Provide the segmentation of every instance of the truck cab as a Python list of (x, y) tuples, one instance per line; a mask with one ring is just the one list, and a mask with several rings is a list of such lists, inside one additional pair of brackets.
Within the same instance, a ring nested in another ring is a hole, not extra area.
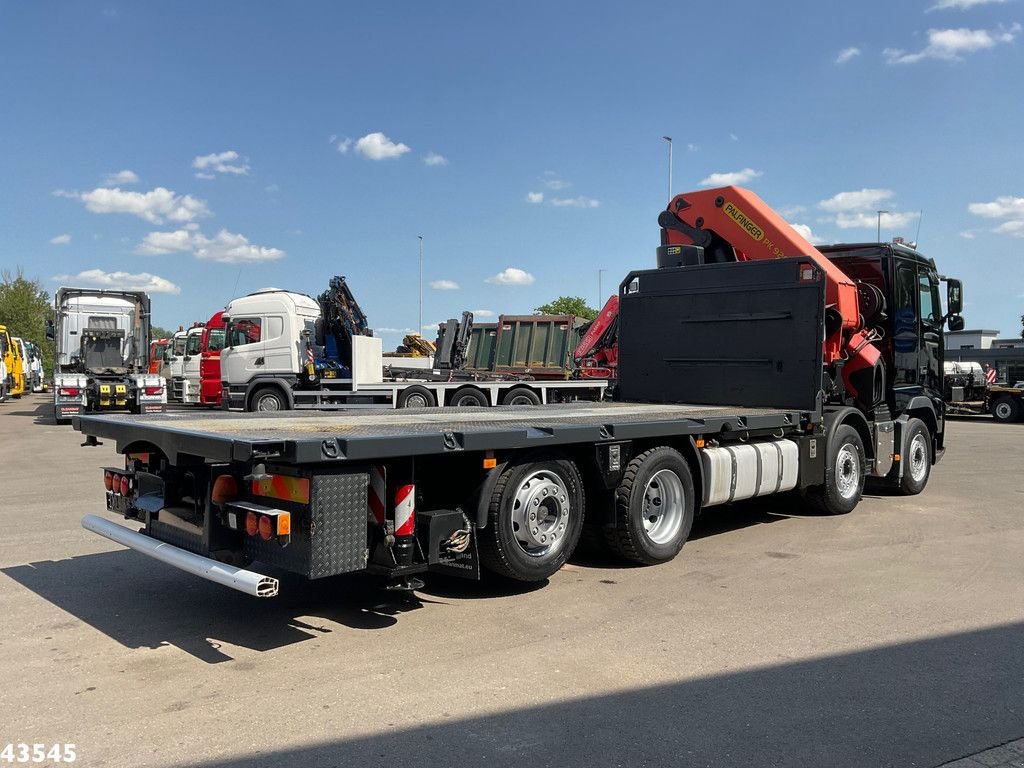
[(305, 363), (307, 339), (315, 337), (316, 324), (320, 316), (320, 305), (308, 295), (272, 288), (268, 288), (229, 302), (223, 316), (226, 329), (225, 347), (220, 356), (220, 364), (224, 407), (246, 409), (249, 399), (255, 397), (260, 385), (291, 388), (299, 378)]
[(204, 328), (201, 324), (196, 324), (186, 332), (184, 354), (181, 360), (181, 374), (173, 380), (174, 398), (185, 404), (199, 404), (200, 359)]
[(221, 404), (222, 391), (221, 384), (220, 356), (225, 344), (226, 334), (223, 316), (225, 312), (221, 311), (214, 314), (207, 323), (204, 331), (201, 345), (199, 379), (198, 385), (200, 405), (218, 406)]
[(180, 330), (174, 334), (165, 359), (164, 375), (168, 395), (168, 399), (177, 399), (175, 388), (175, 382), (183, 376), (183, 372), (187, 331)]

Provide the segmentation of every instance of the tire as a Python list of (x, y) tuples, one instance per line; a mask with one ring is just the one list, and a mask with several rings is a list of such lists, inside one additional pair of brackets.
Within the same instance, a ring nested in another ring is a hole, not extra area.
[(1008, 423), (1016, 421), (1021, 416), (1021, 410), (1019, 402), (1012, 398), (1007, 396), (1002, 396), (995, 400), (990, 409), (994, 420), (1003, 423)]
[(901, 494), (909, 496), (921, 493), (924, 489), (930, 477), (931, 461), (931, 436), (925, 424), (919, 419), (911, 418), (906, 425), (906, 440), (901, 454), (902, 474), (898, 487)]
[(857, 431), (849, 425), (840, 425), (833, 434), (826, 452), (825, 485), (808, 488), (804, 497), (812, 508), (822, 513), (832, 515), (845, 514), (851, 512), (859, 502), (863, 493), (866, 476), (864, 465), (865, 451), (862, 439)]
[(482, 392), (474, 387), (463, 387), (455, 391), (450, 400), (449, 405), (455, 407), (487, 407), (489, 404), (488, 400)]
[(615, 494), (617, 528), (605, 530), (609, 546), (625, 559), (644, 564), (651, 565), (670, 561), (677, 556), (689, 535), (694, 519), (695, 507), (693, 478), (688, 464), (679, 452), (667, 446), (661, 446), (649, 450), (636, 457), (628, 464)]
[[(488, 525), (477, 533), (481, 562), (488, 571), (517, 581), (534, 582), (545, 580), (562, 567), (574, 551), (581, 535), (584, 513), (584, 497), (582, 480), (575, 464), (566, 459), (552, 456), (522, 462), (508, 467), (499, 478), (490, 499)], [(529, 518), (531, 513), (538, 514), (534, 519)]]
[(414, 385), (402, 391), (399, 396), (397, 402), (397, 408), (428, 408), (436, 406), (436, 400), (434, 395), (428, 388), (418, 385)]
[(284, 395), (279, 388), (268, 386), (258, 388), (249, 399), (249, 411), (256, 412), (281, 411), (289, 409), (288, 403)]
[(541, 405), (541, 399), (537, 393), (531, 389), (524, 387), (515, 387), (504, 395), (501, 400), (501, 405), (514, 406), (536, 406)]

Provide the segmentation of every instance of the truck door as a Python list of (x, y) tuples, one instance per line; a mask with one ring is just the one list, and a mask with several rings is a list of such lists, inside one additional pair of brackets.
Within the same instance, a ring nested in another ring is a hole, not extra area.
[(231, 317), (227, 330), (227, 345), (231, 350), (230, 354), (222, 354), (221, 363), (221, 379), (230, 383), (241, 384), (266, 371), (265, 346), (263, 339), (263, 318), (258, 316)]
[(919, 266), (918, 271), (918, 299), (920, 323), (920, 333), (919, 374), (922, 385), (932, 393), (941, 397), (943, 370), (942, 312), (938, 289), (938, 280), (936, 275)]
[(266, 315), (264, 319), (263, 334), (265, 370), (270, 373), (297, 373), (299, 369), (296, 360), (296, 343), (297, 333), (286, 333), (286, 329), (294, 331), (294, 316)]

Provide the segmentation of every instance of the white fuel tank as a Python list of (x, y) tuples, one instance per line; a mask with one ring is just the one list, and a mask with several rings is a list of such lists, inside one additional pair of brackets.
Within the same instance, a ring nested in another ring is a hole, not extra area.
[(799, 470), (799, 452), (796, 442), (785, 439), (710, 448), (704, 449), (701, 453), (704, 475), (704, 507), (791, 490), (797, 486)]

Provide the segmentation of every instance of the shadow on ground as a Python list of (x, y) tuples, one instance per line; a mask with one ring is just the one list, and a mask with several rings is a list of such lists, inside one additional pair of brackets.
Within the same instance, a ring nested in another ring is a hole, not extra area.
[[(202, 763), (223, 768), (260, 768), (383, 765), (398, 768), (428, 765), (547, 766), (590, 768), (609, 766), (792, 766), (867, 768), (873, 766), (935, 766), (1024, 735), (1024, 624), (1013, 625), (633, 691), (412, 728), (387, 728), (372, 737), (336, 740)], [(662, 667), (671, 660), (648, 660)], [(406, 712), (412, 722), (420, 713)]]

